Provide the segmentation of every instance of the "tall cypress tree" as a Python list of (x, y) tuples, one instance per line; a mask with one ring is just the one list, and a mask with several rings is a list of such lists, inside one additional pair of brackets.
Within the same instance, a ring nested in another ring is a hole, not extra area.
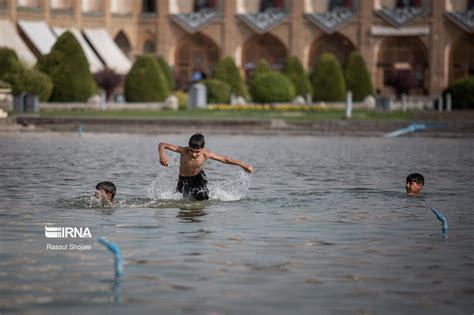
[(347, 89), (351, 91), (353, 95), (353, 99), (356, 101), (361, 101), (367, 96), (373, 94), (373, 89), (370, 74), (367, 68), (367, 66), (364, 60), (360, 54), (354, 51), (349, 56), (347, 65), (345, 70), (345, 74)]
[(231, 93), (244, 97), (245, 99), (249, 99), (249, 94), (246, 86), (234, 61), (231, 57), (227, 57), (222, 59), (216, 64), (212, 73), (212, 78), (217, 79), (223, 81), (227, 83), (231, 86)]
[(169, 94), (168, 83), (164, 74), (156, 59), (150, 55), (145, 54), (137, 57), (132, 67), (125, 80), (125, 97), (128, 102), (162, 102)]
[(292, 82), (294, 85), (296, 90), (296, 94), (304, 97), (308, 94), (312, 95), (313, 91), (311, 84), (305, 70), (303, 66), (297, 57), (291, 56), (293, 57), (289, 57), (282, 71)]
[(315, 101), (324, 101), (333, 102), (344, 101), (346, 88), (342, 69), (340, 63), (334, 55), (326, 52), (315, 66), (310, 78), (314, 90), (313, 99)]
[(94, 79), (89, 69), (89, 65), (84, 53), (79, 43), (71, 32), (64, 32), (58, 39), (52, 48), (50, 53), (41, 57), (38, 62), (37, 67), (50, 76), (53, 82), (54, 86), (50, 99), (51, 101), (66, 102), (86, 102), (90, 97), (96, 93), (97, 89)]

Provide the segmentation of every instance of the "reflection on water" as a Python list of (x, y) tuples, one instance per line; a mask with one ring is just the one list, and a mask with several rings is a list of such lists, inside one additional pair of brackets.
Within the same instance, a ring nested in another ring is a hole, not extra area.
[[(0, 312), (39, 313), (92, 313), (123, 312), (176, 314), (295, 314), (471, 314), (473, 309), (474, 253), (472, 180), (474, 173), (474, 141), (467, 139), (404, 139), (288, 137), (206, 136), (210, 150), (250, 162), (258, 172), (250, 177), (237, 167), (210, 161), (205, 164), (212, 200), (200, 202), (184, 199), (174, 192), (178, 173), (177, 155), (170, 155), (172, 162), (169, 168), (160, 167), (155, 146), (160, 141), (185, 144), (188, 138), (181, 135), (161, 137), (83, 133), (80, 138), (73, 134), (0, 134)], [(93, 239), (45, 239), (44, 227), (89, 227)], [(111, 180), (117, 185), (116, 206), (103, 208), (93, 197), (93, 185), (102, 180)], [(124, 259), (124, 277), (118, 281), (114, 277), (113, 256), (94, 240), (103, 236), (118, 244)], [(421, 197), (407, 197), (404, 193), (405, 176), (416, 171), (424, 174), (426, 182)], [(92, 250), (46, 250), (47, 243), (92, 244)], [(440, 223), (430, 209), (437, 208), (449, 221), (449, 239), (443, 238)]]
[(207, 211), (204, 211), (204, 207), (200, 209), (199, 208), (195, 209), (191, 209), (181, 208), (176, 217), (181, 219), (184, 222), (188, 222), (193, 223), (200, 222), (202, 221), (200, 217), (207, 215)]

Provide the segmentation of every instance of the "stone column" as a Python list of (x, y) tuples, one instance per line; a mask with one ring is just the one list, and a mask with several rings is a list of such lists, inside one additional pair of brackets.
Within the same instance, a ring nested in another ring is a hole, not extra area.
[(236, 36), (235, 35), (237, 31), (236, 26), (237, 20), (235, 16), (237, 12), (236, 11), (236, 5), (237, 5), (235, 0), (221, 0), (222, 19), (223, 21), (221, 33), (221, 53), (220, 58), (228, 56), (235, 58), (236, 48), (237, 50), (238, 44), (236, 40), (235, 41)]
[(75, 0), (74, 3), (74, 18), (76, 22), (76, 26), (81, 30), (83, 28), (82, 21), (82, 13), (81, 0)]
[[(156, 1), (157, 19), (157, 25), (156, 29), (155, 38), (156, 49), (157, 55), (161, 55), (170, 65), (174, 65), (174, 61), (170, 56), (170, 52), (171, 46), (169, 42), (169, 35), (171, 31), (171, 27), (170, 23), (172, 23), (168, 16), (170, 14), (169, 1)], [(174, 0), (172, 1), (178, 1)]]
[(49, 0), (44, 0), (42, 1), (43, 17), (44, 21), (49, 25), (50, 17), (50, 5)]
[(289, 34), (290, 38), (288, 42), (290, 43), (290, 49), (288, 52), (289, 56), (295, 56), (299, 59), (302, 64), (304, 64), (304, 8), (304, 0), (293, 0), (289, 1), (290, 5), (290, 30)]
[(359, 39), (357, 43), (357, 48), (359, 52), (362, 56), (367, 65), (369, 72), (371, 76), (373, 86), (375, 89), (376, 83), (377, 68), (376, 65), (378, 56), (375, 55), (374, 46), (375, 42), (374, 37), (371, 36), (370, 32), (373, 21), (374, 4), (374, 0), (358, 0), (357, 2), (359, 6), (358, 10), (359, 14)]
[(443, 16), (445, 3), (444, 1), (431, 1), (431, 31), (429, 40), (428, 55), (429, 60), (427, 60), (429, 68), (426, 74), (426, 80), (429, 80), (429, 95), (435, 95), (440, 94), (448, 81), (449, 71), (446, 71), (446, 65), (449, 61), (444, 55), (444, 50), (442, 38), (444, 29), (443, 26), (444, 20)]

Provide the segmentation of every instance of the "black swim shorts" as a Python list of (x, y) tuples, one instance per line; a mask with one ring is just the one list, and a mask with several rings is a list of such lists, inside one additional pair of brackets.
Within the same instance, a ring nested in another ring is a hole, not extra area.
[(183, 196), (187, 198), (192, 198), (196, 200), (205, 200), (209, 199), (209, 191), (207, 187), (207, 182), (205, 173), (202, 171), (194, 176), (189, 177), (179, 176), (178, 183), (176, 189), (178, 192), (183, 193)]

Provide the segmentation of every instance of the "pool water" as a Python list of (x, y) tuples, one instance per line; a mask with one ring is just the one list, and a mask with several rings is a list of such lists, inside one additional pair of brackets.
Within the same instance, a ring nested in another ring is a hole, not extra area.
[[(258, 172), (250, 176), (239, 168), (208, 160), (205, 168), (211, 191), (211, 200), (202, 202), (184, 200), (174, 193), (178, 172), (178, 156), (169, 152), (171, 167), (165, 168), (158, 163), (157, 143), (162, 141), (185, 146), (190, 135), (161, 135), (26, 133), (7, 133), (0, 136), (0, 312), (43, 313), (92, 313), (239, 314), (471, 314), (474, 310), (474, 250), (473, 215), (474, 141), (470, 139), (451, 139), (410, 137), (390, 139), (380, 138), (206, 135), (207, 148), (252, 164)], [(108, 179), (117, 185), (116, 207), (101, 207), (93, 198), (95, 183)], [(50, 239), (45, 237), (44, 227), (88, 227), (93, 238)], [(114, 278), (113, 254), (95, 240), (103, 236), (120, 246), (124, 261), (124, 277)], [(425, 186), (420, 197), (407, 197), (404, 192), (405, 177), (414, 171), (425, 175)], [(48, 244), (86, 244), (91, 250), (47, 250)], [(448, 235), (441, 234), (441, 224), (431, 210), (432, 206), (445, 214), (449, 223)]]

